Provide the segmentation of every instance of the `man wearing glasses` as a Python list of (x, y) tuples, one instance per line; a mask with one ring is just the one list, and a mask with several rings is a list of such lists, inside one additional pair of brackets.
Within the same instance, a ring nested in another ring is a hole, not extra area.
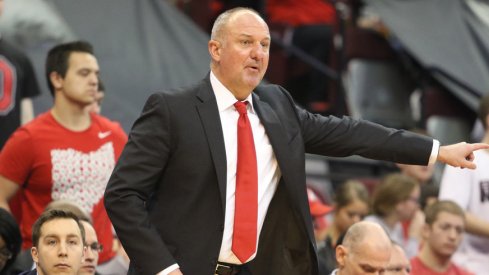
[(82, 265), (79, 271), (78, 270), (78, 275), (91, 275), (96, 274), (96, 268), (99, 257), (99, 253), (101, 252), (103, 247), (98, 241), (96, 233), (94, 228), (89, 222), (82, 220), (81, 223), (85, 231), (85, 240), (86, 250), (83, 258)]

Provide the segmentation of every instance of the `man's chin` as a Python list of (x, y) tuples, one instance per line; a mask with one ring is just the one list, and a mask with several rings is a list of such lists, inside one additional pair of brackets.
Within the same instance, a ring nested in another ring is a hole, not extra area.
[(96, 270), (94, 267), (82, 267), (77, 274), (78, 275), (91, 275), (95, 274)]

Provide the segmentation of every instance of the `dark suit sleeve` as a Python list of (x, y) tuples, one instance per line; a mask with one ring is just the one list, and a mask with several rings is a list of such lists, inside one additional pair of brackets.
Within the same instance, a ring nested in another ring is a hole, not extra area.
[(176, 262), (154, 226), (150, 221), (147, 208), (151, 195), (157, 187), (158, 180), (165, 166), (170, 154), (171, 142), (170, 130), (171, 126), (168, 109), (163, 94), (153, 94), (147, 101), (142, 113), (133, 126), (127, 144), (124, 149), (110, 179), (105, 192), (105, 206), (119, 238), (130, 258), (139, 265), (137, 267), (142, 274), (155, 274)]
[(408, 164), (427, 165), (429, 160), (433, 144), (432, 138), (406, 131), (389, 128), (368, 121), (353, 119), (347, 116), (340, 118), (333, 116), (324, 116), (313, 114), (299, 107), (295, 104), (287, 91), (280, 86), (270, 85), (276, 88), (261, 92), (261, 97), (271, 105), (281, 118), (284, 127), (298, 123), (300, 129), (287, 129), (291, 136), (302, 135), (305, 153), (336, 157), (342, 157), (354, 155), (358, 155), (368, 158)]
[(433, 144), (432, 138), (417, 134), (408, 131), (389, 128), (368, 121), (353, 119), (347, 116), (340, 118), (332, 116), (325, 117), (312, 114), (298, 107), (297, 112), (301, 122), (302, 132), (306, 152), (309, 153), (339, 157), (354, 155), (359, 155), (368, 158), (408, 164), (427, 165), (429, 160)]

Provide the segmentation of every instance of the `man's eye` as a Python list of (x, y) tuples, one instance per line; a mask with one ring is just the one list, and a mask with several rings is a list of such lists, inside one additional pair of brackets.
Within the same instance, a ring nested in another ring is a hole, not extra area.
[(48, 240), (47, 243), (49, 245), (56, 245), (57, 241), (56, 243), (56, 240)]

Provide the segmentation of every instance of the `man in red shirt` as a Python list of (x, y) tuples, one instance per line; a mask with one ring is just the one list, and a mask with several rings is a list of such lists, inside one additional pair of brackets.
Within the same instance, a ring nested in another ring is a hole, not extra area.
[(99, 263), (106, 263), (115, 258), (115, 252), (110, 249), (114, 240), (111, 223), (106, 213), (103, 201), (103, 194), (110, 175), (127, 139), (126, 135), (119, 124), (97, 114), (90, 112), (86, 107), (94, 102), (97, 94), (99, 67), (90, 44), (78, 41), (59, 45), (49, 51), (46, 63), (46, 77), (55, 102), (52, 109), (40, 115), (34, 120), (15, 131), (9, 139), (0, 154), (0, 207), (9, 209), (9, 201), (16, 200), (20, 206), (21, 220), (18, 216), (23, 240), (23, 249), (31, 248), (32, 244), (31, 236), (33, 224), (51, 201), (66, 199), (75, 203), (82, 209), (91, 215), (98, 238), (106, 249), (100, 255)]
[(465, 230), (465, 220), (464, 211), (458, 205), (451, 201), (439, 201), (428, 207), (425, 212), (426, 218), (426, 222), (423, 228), (422, 234), (423, 240), (423, 245), (418, 255), (411, 260), (411, 265), (412, 269), (411, 274), (416, 275), (468, 275), (473, 273), (466, 271), (454, 264), (451, 260), (452, 255), (454, 254), (461, 242), (463, 234)]

